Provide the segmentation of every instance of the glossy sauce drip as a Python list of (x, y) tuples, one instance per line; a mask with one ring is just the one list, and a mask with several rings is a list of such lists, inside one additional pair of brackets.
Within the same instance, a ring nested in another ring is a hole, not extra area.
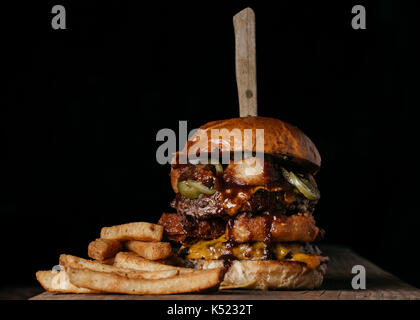
[(263, 260), (273, 260), (275, 259), (272, 248), (272, 236), (271, 229), (273, 220), (273, 216), (267, 212), (265, 213), (264, 214), (264, 242), (263, 240), (264, 246), (264, 253), (262, 259)]
[(233, 239), (233, 235), (232, 233), (234, 225), (234, 218), (230, 218), (227, 223), (227, 235), (226, 233), (227, 239), (226, 246), (231, 249), (235, 246), (236, 243), (235, 242)]
[(223, 259), (225, 269), (226, 268), (230, 268), (232, 262), (235, 258), (233, 252), (233, 248), (234, 248), (236, 244), (232, 238), (232, 231), (234, 224), (234, 218), (230, 218), (227, 223), (227, 234), (226, 234), (228, 241), (225, 243), (226, 253), (220, 257)]
[(227, 188), (220, 190), (219, 196), (219, 200), (222, 205), (223, 210), (226, 214), (230, 216), (234, 216), (243, 205), (247, 201), (249, 200), (252, 194), (252, 188), (237, 187), (233, 188)]
[[(218, 175), (216, 184), (218, 188), (218, 192), (217, 199), (219, 203), (221, 203), (224, 213), (232, 217), (236, 215), (251, 198), (254, 193), (261, 188), (267, 191), (279, 191), (287, 188), (287, 183), (281, 179), (274, 179), (276, 180), (269, 179), (265, 181), (260, 185), (254, 185), (238, 184), (232, 176), (225, 172), (222, 176)], [(276, 208), (267, 208), (268, 211), (272, 211)]]

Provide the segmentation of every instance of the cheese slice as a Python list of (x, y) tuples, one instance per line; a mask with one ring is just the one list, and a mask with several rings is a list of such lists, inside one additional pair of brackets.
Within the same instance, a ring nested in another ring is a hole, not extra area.
[[(219, 238), (212, 240), (201, 240), (188, 247), (184, 246), (181, 247), (180, 251), (187, 249), (188, 253), (186, 257), (189, 259), (195, 259), (216, 260), (220, 259), (224, 256), (232, 256), (239, 260), (261, 260), (264, 254), (265, 244), (261, 242), (245, 243), (239, 244), (231, 249), (226, 246), (227, 239), (226, 233)], [(319, 256), (315, 254), (306, 254), (303, 249), (303, 245), (295, 243), (273, 243), (272, 247), (273, 253), (277, 260), (292, 261), (296, 261), (305, 263), (309, 269), (316, 269), (321, 262)]]

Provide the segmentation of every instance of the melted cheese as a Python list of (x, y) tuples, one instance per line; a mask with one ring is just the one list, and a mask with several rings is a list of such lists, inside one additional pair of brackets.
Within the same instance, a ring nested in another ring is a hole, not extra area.
[[(192, 245), (188, 249), (188, 253), (187, 258), (192, 259), (197, 259), (216, 260), (220, 258), (225, 250), (224, 243), (228, 240), (225, 234), (220, 237), (216, 239), (212, 240), (203, 240), (199, 241)], [(180, 251), (185, 249), (187, 247), (181, 246)]]
[[(227, 237), (225, 234), (218, 238), (213, 240), (202, 240), (188, 247), (187, 259), (195, 259), (216, 260), (222, 258), (222, 256), (233, 255), (233, 257), (239, 260), (261, 260), (264, 254), (265, 246), (263, 242), (256, 242), (239, 244), (230, 250), (226, 247)], [(307, 254), (303, 253), (303, 246), (295, 243), (273, 243), (273, 252), (277, 260), (294, 261), (302, 262), (306, 264), (308, 268), (315, 269), (319, 266), (320, 262), (319, 256), (315, 254)], [(180, 250), (187, 249), (183, 245)], [(291, 257), (286, 259), (286, 256)]]
[(294, 253), (291, 260), (293, 261), (297, 261), (305, 263), (309, 269), (315, 269), (320, 265), (321, 261), (319, 256), (314, 254)]

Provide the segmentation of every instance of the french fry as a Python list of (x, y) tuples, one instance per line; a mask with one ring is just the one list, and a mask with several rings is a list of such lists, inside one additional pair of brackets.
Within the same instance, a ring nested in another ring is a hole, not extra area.
[(167, 242), (145, 242), (133, 240), (128, 241), (124, 244), (127, 249), (134, 252), (140, 256), (147, 259), (151, 260), (155, 260), (164, 259), (170, 256), (172, 252), (171, 244)]
[(70, 282), (77, 286), (105, 292), (128, 294), (171, 294), (191, 292), (198, 292), (218, 288), (223, 277), (224, 272), (222, 268), (202, 270), (173, 277), (164, 279), (151, 280), (139, 279), (131, 279), (121, 276), (109, 273), (100, 272), (84, 269), (77, 269), (69, 268), (68, 271)]
[(163, 226), (155, 224), (144, 222), (135, 222), (109, 227), (103, 227), (101, 231), (101, 238), (106, 239), (116, 240), (123, 241), (129, 240), (150, 241), (158, 242), (162, 240), (163, 234)]
[[(118, 267), (117, 269), (114, 265), (108, 265), (97, 261), (89, 260), (70, 255), (65, 254), (61, 254), (59, 260), (59, 264), (65, 268), (66, 270), (68, 267), (77, 268), (85, 268), (91, 270), (103, 272), (114, 272), (118, 271)], [(125, 270), (120, 270), (120, 271), (124, 271)]]
[(88, 246), (88, 256), (93, 259), (101, 261), (114, 257), (118, 252), (122, 250), (122, 243), (116, 240), (106, 239), (99, 239), (93, 240)]
[(173, 266), (160, 263), (153, 261), (148, 260), (141, 257), (134, 253), (128, 252), (119, 252), (116, 256), (114, 262), (114, 266), (125, 269), (130, 269), (142, 271), (151, 271), (174, 270), (178, 270), (181, 274), (190, 273), (196, 270), (192, 268), (186, 268)]
[(36, 277), (38, 281), (45, 290), (50, 292), (71, 293), (97, 293), (100, 291), (97, 291), (85, 288), (78, 287), (70, 283), (67, 273), (64, 271), (56, 271), (50, 270), (48, 271), (40, 271), (36, 272)]
[(117, 271), (112, 273), (115, 274), (126, 277), (132, 279), (161, 279), (168, 278), (176, 276), (180, 273), (179, 270), (171, 270), (149, 271), (141, 271), (134, 270), (130, 271)]
[(85, 259), (70, 255), (62, 254), (60, 257), (60, 263), (66, 270), (69, 268), (82, 269), (86, 269), (99, 272), (112, 273), (130, 278), (137, 279), (157, 279), (171, 277), (176, 275), (180, 272), (175, 269), (163, 271), (159, 270), (155, 272), (134, 270), (127, 268), (122, 268), (112, 265), (108, 265), (95, 261)]

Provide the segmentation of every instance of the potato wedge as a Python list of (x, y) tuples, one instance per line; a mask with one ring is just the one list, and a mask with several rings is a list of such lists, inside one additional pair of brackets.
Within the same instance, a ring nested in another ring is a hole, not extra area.
[(117, 271), (112, 273), (115, 274), (126, 277), (132, 279), (162, 279), (172, 277), (177, 275), (180, 273), (179, 270), (171, 270), (149, 271), (141, 271), (133, 270), (128, 272), (124, 271)]
[(116, 240), (123, 241), (129, 240), (150, 241), (158, 242), (162, 240), (163, 234), (163, 226), (155, 224), (144, 222), (135, 222), (109, 227), (103, 227), (101, 231), (101, 238), (106, 239)]
[(172, 252), (171, 244), (167, 242), (145, 242), (141, 241), (131, 240), (124, 243), (125, 248), (136, 253), (137, 254), (142, 257), (151, 260), (157, 260), (164, 259), (170, 256)]
[(56, 271), (51, 270), (47, 271), (40, 271), (36, 272), (36, 277), (38, 281), (45, 290), (50, 292), (69, 293), (77, 293), (75, 294), (84, 293), (97, 293), (100, 291), (97, 291), (85, 288), (78, 287), (70, 283), (67, 273), (64, 271)]
[[(108, 265), (97, 261), (89, 260), (70, 255), (65, 254), (61, 254), (59, 260), (59, 264), (65, 268), (66, 270), (68, 267), (77, 268), (85, 268), (91, 270), (103, 272), (114, 272), (118, 271), (118, 267), (117, 269), (114, 265)], [(125, 270), (128, 271), (130, 270)]]
[(116, 256), (114, 262), (114, 266), (119, 268), (136, 270), (143, 271), (151, 271), (174, 270), (178, 270), (181, 274), (193, 272), (196, 270), (192, 268), (175, 267), (177, 266), (168, 265), (145, 259), (132, 252), (119, 252)]
[(153, 280), (137, 279), (131, 279), (117, 275), (108, 273), (100, 272), (84, 269), (77, 269), (69, 268), (68, 271), (70, 282), (77, 286), (105, 292), (128, 294), (174, 294), (179, 293), (207, 291), (212, 289), (217, 290), (220, 284), (224, 274), (224, 268), (219, 268), (215, 269), (201, 270), (169, 278)]
[(118, 252), (122, 250), (123, 247), (120, 241), (108, 239), (103, 239), (99, 238), (94, 241), (90, 242), (88, 246), (88, 256), (93, 259), (101, 261), (114, 257)]
[(180, 271), (175, 269), (169, 270), (160, 271), (153, 272), (147, 271), (140, 271), (127, 268), (122, 268), (112, 265), (108, 265), (95, 261), (85, 259), (70, 255), (62, 254), (60, 257), (60, 264), (67, 270), (68, 268), (85, 269), (101, 272), (112, 273), (130, 278), (137, 279), (157, 279), (171, 277), (177, 275)]

